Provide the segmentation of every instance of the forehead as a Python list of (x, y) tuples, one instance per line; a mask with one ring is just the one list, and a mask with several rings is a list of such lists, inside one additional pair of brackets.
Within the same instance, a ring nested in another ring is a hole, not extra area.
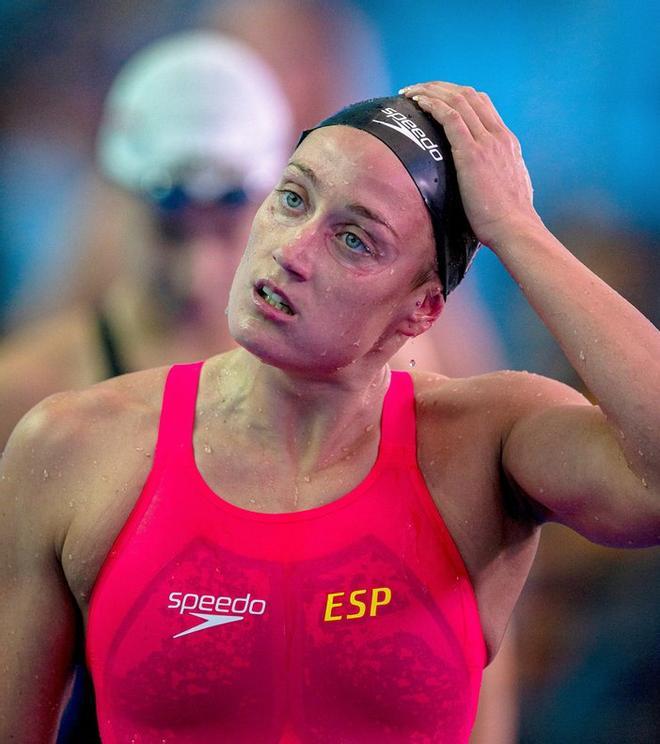
[(361, 203), (366, 207), (375, 209), (384, 214), (391, 223), (398, 227), (397, 231), (400, 235), (411, 230), (432, 239), (432, 231), (430, 217), (418, 189), (403, 165), (390, 148), (371, 134), (351, 127), (334, 125), (315, 130), (299, 145), (291, 159), (312, 169), (317, 176), (319, 190), (348, 201)]

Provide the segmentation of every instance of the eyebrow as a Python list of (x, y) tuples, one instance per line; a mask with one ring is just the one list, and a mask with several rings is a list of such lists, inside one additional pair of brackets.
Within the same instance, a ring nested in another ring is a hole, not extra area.
[[(389, 222), (380, 214), (360, 204), (353, 204), (346, 205), (348, 210), (380, 224), (386, 228), (397, 238), (399, 238), (398, 234)], [(315, 188), (319, 188), (320, 182), (316, 173), (308, 166), (297, 161), (290, 161), (287, 166), (295, 168), (300, 171), (308, 178)]]

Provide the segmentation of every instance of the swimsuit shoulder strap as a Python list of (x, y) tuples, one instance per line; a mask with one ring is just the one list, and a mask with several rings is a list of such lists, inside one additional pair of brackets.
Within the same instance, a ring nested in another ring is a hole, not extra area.
[(197, 396), (203, 361), (193, 363), (176, 365), (170, 367), (164, 388), (155, 458), (155, 462), (166, 463), (169, 458), (189, 455), (192, 451)]
[(381, 427), (381, 439), (380, 456), (387, 458), (395, 457), (399, 461), (408, 465), (417, 464), (416, 447), (416, 423), (414, 390), (412, 378), (407, 372), (400, 372), (392, 371), (391, 376), (391, 382), (383, 404)]

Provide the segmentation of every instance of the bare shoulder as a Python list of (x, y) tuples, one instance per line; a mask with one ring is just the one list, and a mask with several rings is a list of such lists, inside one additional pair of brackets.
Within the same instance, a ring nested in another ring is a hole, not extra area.
[(440, 479), (444, 489), (447, 477), (473, 486), (473, 492), (488, 500), (500, 517), (512, 516), (517, 520), (525, 510), (525, 504), (517, 500), (513, 502), (503, 475), (503, 455), (509, 435), (516, 423), (538, 412), (568, 405), (591, 405), (580, 393), (565, 384), (537, 374), (507, 370), (466, 378), (451, 378), (425, 373), (414, 375), (417, 414), (418, 452), (421, 467), (431, 484)]
[(34, 407), (22, 418), (9, 439), (3, 458), (3, 480), (34, 530), (40, 528), (57, 532), (51, 538), (60, 545), (72, 518), (93, 500), (101, 477), (109, 486), (113, 484), (120, 470), (124, 473), (139, 468), (144, 457), (138, 457), (137, 442), (141, 442), (145, 451), (154, 448), (163, 386), (167, 370), (162, 368), (135, 373), (105, 381), (84, 390), (59, 393), (49, 396)]
[(561, 382), (538, 374), (520, 371), (503, 370), (467, 378), (450, 378), (425, 372), (414, 374), (416, 404), (421, 415), (432, 420), (439, 417), (476, 415), (483, 417), (483, 424), (498, 427), (505, 431), (522, 415), (552, 406), (569, 405), (590, 405), (581, 393)]
[(459, 379), (417, 372), (414, 377), (417, 418), (417, 452), (419, 465), (432, 497), (456, 544), (470, 574), (476, 594), (485, 635), (491, 654), (497, 648), (514, 605), (532, 564), (539, 538), (540, 522), (534, 507), (511, 483), (504, 466), (504, 453), (508, 436), (517, 421), (549, 408), (588, 403), (577, 391), (554, 380), (524, 372), (504, 371)]
[(0, 343), (0, 407), (2, 414), (0, 421), (0, 448), (4, 445), (14, 427), (23, 415), (44, 398), (58, 391), (82, 388), (92, 384), (103, 377), (105, 371), (99, 361), (99, 348), (93, 316), (88, 308), (73, 307), (47, 318), (30, 323), (11, 334)]

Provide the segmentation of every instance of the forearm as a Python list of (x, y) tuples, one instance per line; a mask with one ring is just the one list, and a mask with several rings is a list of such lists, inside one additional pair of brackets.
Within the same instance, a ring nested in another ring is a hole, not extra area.
[(641, 313), (573, 256), (540, 222), (510, 231), (506, 239), (490, 248), (498, 255), (602, 409), (613, 429), (630, 467), (647, 483), (660, 481), (660, 454), (657, 447), (657, 439), (660, 428), (660, 333)]

